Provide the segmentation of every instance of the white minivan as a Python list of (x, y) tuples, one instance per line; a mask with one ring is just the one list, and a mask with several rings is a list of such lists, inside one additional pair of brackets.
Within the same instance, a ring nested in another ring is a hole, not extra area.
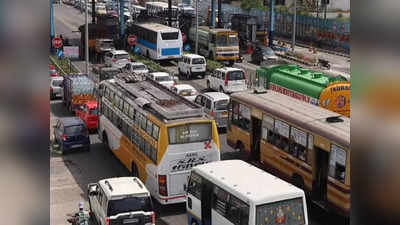
[(106, 53), (105, 52), (104, 61), (105, 65), (111, 67), (123, 68), (126, 64), (130, 62), (130, 57), (128, 53), (124, 50), (113, 50)]
[(191, 77), (195, 77), (200, 76), (204, 78), (206, 71), (206, 60), (203, 56), (194, 54), (184, 54), (178, 63), (178, 71), (180, 76), (184, 76), (188, 79)]
[(223, 67), (223, 68), (216, 69), (212, 74), (207, 77), (207, 88), (210, 89), (225, 93), (232, 93), (236, 92), (245, 91), (248, 89), (246, 76), (243, 70), (238, 68), (227, 67)]

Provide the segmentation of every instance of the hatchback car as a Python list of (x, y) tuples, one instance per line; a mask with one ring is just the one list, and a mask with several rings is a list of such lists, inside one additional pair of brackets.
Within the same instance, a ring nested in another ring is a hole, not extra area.
[(217, 69), (210, 75), (207, 78), (206, 85), (207, 83), (207, 88), (226, 93), (230, 93), (242, 91), (246, 91), (248, 87), (247, 86), (247, 81), (246, 76), (243, 70), (238, 68), (226, 67)]
[(198, 91), (192, 86), (187, 84), (178, 84), (171, 87), (171, 90), (181, 96), (189, 100), (190, 101), (194, 101), (197, 95), (198, 95)]
[(149, 78), (170, 89), (171, 87), (175, 85), (175, 81), (173, 79), (168, 73), (164, 72), (154, 72), (149, 74)]
[(219, 128), (223, 128), (227, 126), (228, 116), (228, 106), (230, 98), (229, 96), (223, 93), (219, 92), (208, 92), (200, 94), (196, 97), (194, 102), (199, 105), (203, 107), (205, 112), (212, 116), (216, 122), (217, 127)]
[(149, 71), (146, 65), (140, 62), (129, 62), (131, 63), (127, 63), (122, 69), (123, 72), (132, 73), (140, 73), (138, 74), (145, 73), (145, 74), (149, 73)]
[(262, 61), (274, 60), (278, 60), (278, 57), (272, 49), (268, 47), (256, 47), (251, 56), (251, 58), (252, 62), (258, 65), (260, 65)]
[(98, 105), (97, 101), (89, 101), (84, 104), (78, 109), (75, 110), (75, 112), (76, 116), (77, 116), (83, 120), (86, 126), (89, 130), (90, 131), (96, 131), (98, 127)]
[(57, 97), (62, 97), (63, 91), (63, 77), (61, 76), (57, 76), (59, 77), (50, 77), (50, 100), (52, 100), (56, 98)]
[(54, 127), (54, 138), (56, 143), (60, 146), (60, 150), (62, 154), (68, 151), (81, 148), (85, 149), (86, 151), (90, 151), (90, 140), (88, 130), (84, 122), (78, 117), (67, 117), (59, 119)]
[(126, 64), (130, 62), (130, 58), (128, 52), (127, 52), (123, 50), (114, 50), (106, 53), (105, 52), (104, 58), (104, 62), (106, 66), (112, 67), (123, 68)]

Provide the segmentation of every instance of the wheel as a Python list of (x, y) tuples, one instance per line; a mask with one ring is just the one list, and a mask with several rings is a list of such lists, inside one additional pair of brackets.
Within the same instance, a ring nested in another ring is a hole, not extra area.
[(146, 56), (148, 58), (150, 58), (149, 53), (149, 51), (147, 49)]
[(190, 72), (186, 73), (186, 79), (189, 80), (190, 78)]
[(139, 175), (137, 167), (135, 163), (132, 163), (131, 168), (131, 176), (135, 177), (139, 177)]
[(64, 152), (64, 148), (62, 143), (59, 143), (60, 148), (59, 146), (60, 154), (62, 155), (66, 154)]
[(210, 85), (210, 81), (208, 79), (207, 82), (207, 89), (210, 90), (211, 89)]

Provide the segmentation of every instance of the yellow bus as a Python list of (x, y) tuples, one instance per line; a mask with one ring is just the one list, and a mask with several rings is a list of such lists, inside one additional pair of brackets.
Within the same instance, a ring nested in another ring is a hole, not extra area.
[(131, 173), (132, 176), (139, 177), (145, 184), (154, 198), (162, 204), (168, 204), (184, 202), (186, 197), (185, 188), (190, 171), (193, 166), (220, 160), (220, 143), (217, 128), (214, 120), (206, 115), (199, 106), (180, 96), (152, 80), (138, 80), (121, 73), (112, 79), (102, 81), (99, 87), (99, 94), (98, 98), (100, 111), (99, 112), (98, 135), (102, 141)]
[(312, 200), (320, 206), (334, 211), (345, 216), (349, 216), (350, 206), (350, 118), (273, 91), (263, 92), (253, 92), (236, 93), (231, 95), (231, 102), (229, 108), (229, 114), (227, 134), (227, 143), (234, 148), (242, 151), (247, 159), (255, 161), (266, 170), (305, 190)]

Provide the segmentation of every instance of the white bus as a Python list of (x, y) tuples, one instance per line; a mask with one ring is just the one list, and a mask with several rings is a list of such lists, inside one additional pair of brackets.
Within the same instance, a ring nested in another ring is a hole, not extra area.
[(183, 48), (182, 35), (180, 30), (176, 28), (169, 27), (165, 25), (154, 23), (143, 23), (141, 24), (133, 24), (131, 28), (131, 32), (136, 35), (137, 41), (136, 45), (140, 48), (141, 53), (149, 58), (156, 60), (164, 60), (177, 59), (182, 57)]
[(188, 224), (191, 225), (276, 225), (282, 224), (289, 225), (308, 225), (306, 201), (304, 191), (272, 175), (241, 160), (226, 160), (197, 166), (192, 169), (187, 189), (187, 204)]
[(205, 114), (200, 107), (181, 96), (152, 80), (135, 80), (133, 75), (119, 74), (112, 79), (101, 81), (99, 88), (99, 112), (98, 133), (101, 140), (131, 173), (132, 176), (139, 177), (144, 183), (154, 198), (161, 204), (183, 203), (186, 199), (186, 193), (184, 187), (187, 183), (191, 167), (201, 164), (220, 160), (220, 143), (217, 128), (214, 120)]
[[(147, 12), (149, 16), (166, 15), (166, 14), (168, 10), (168, 3), (166, 2), (146, 2), (145, 5)], [(176, 6), (172, 5), (171, 8), (174, 12), (178, 11), (180, 9)]]

